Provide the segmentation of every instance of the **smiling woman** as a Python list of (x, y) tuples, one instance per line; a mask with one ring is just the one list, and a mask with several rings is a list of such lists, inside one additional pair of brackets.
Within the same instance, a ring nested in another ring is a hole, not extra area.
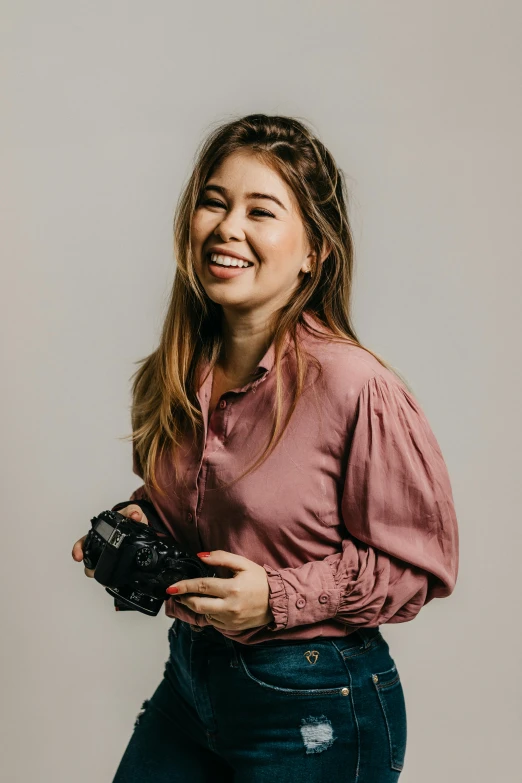
[[(234, 327), (236, 307), (241, 306), (241, 332), (245, 343), (249, 331), (250, 362), (254, 365), (259, 348), (268, 333), (267, 326), (274, 313), (286, 305), (309, 272), (316, 254), (309, 243), (297, 200), (276, 170), (268, 165), (251, 150), (240, 149), (228, 155), (214, 171), (202, 193), (217, 192), (221, 198), (201, 196), (191, 222), (191, 237), (195, 271), (209, 299), (221, 306), (225, 321), (231, 328), (228, 355), (221, 358), (228, 366), (247, 365), (243, 346), (232, 347)], [(259, 207), (259, 201), (272, 203), (272, 212)], [(218, 285), (215, 280), (238, 280), (232, 285)], [(217, 247), (215, 241), (218, 235), (222, 241)], [(249, 265), (240, 267), (241, 259)]]
[(253, 262), (250, 262), (234, 254), (230, 250), (224, 251), (219, 251), (210, 251), (205, 255), (211, 272), (215, 277), (226, 279), (231, 276), (233, 276), (240, 271), (254, 266)]
[(452, 593), (458, 570), (458, 531), (449, 476), (436, 438), (410, 387), (392, 367), (359, 341), (351, 321), (353, 251), (344, 178), (332, 155), (304, 124), (294, 118), (256, 114), (223, 125), (205, 141), (179, 201), (174, 227), (177, 266), (172, 293), (158, 348), (141, 362), (133, 383), (133, 470), (143, 481), (128, 503), (150, 503), (179, 548), (205, 558), (215, 576), (177, 581), (169, 589), (164, 611), (174, 621), (169, 631), (170, 655), (162, 680), (137, 723), (113, 783), (230, 780), (241, 783), (272, 779), (315, 783), (343, 773), (343, 780), (397, 781), (405, 760), (406, 710), (400, 675), (379, 625), (412, 621), (427, 602)]

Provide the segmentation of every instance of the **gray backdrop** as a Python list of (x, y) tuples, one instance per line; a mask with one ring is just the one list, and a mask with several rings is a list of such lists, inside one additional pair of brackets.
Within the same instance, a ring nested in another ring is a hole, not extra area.
[(520, 503), (520, 317), (521, 95), (520, 2), (466, 0), (371, 2), (132, 2), (3, 0), (1, 4), (2, 97), (1, 148), (2, 178), (2, 547), (2, 777), (10, 783), (85, 783), (110, 781), (132, 730), (135, 716), (162, 676), (167, 653), (167, 618), (113, 612), (112, 600), (71, 558), (72, 543), (89, 528), (89, 517), (126, 497), (140, 482), (131, 472), (131, 446), (117, 439), (129, 431), (130, 379), (135, 361), (155, 348), (174, 271), (171, 230), (174, 207), (197, 145), (214, 124), (251, 111), (292, 114), (309, 119), (348, 175), (357, 257), (355, 324), (363, 341), (398, 367), (409, 379), (437, 435), (451, 474), (460, 528), (461, 552), (459, 580), (451, 598), (431, 602), (412, 623), (381, 627), (402, 675), (410, 727), (403, 783), (513, 782), (520, 768), (521, 707), (519, 601)]

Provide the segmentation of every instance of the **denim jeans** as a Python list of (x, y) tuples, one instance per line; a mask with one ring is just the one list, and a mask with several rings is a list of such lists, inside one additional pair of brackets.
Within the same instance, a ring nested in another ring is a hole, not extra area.
[(144, 701), (112, 783), (270, 783), (396, 783), (403, 767), (406, 747), (406, 708), (399, 672), (379, 628), (360, 629), (345, 638), (320, 638), (302, 641), (272, 641), (246, 646), (223, 636), (211, 626), (200, 629), (175, 619), (168, 632), (170, 653), (162, 679), (152, 696)]

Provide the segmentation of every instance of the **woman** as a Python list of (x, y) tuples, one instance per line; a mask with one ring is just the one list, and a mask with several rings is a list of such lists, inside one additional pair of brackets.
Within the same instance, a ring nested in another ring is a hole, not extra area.
[[(218, 576), (180, 581), (169, 588), (164, 610), (174, 621), (169, 630), (170, 654), (160, 686), (143, 705), (113, 783), (228, 781), (239, 783), (341, 780), (374, 783), (397, 781), (404, 764), (406, 745), (406, 709), (399, 671), (378, 626), (412, 620), (428, 601), (452, 593), (458, 571), (458, 530), (448, 473), (437, 441), (410, 388), (389, 365), (359, 342), (350, 320), (353, 244), (347, 215), (345, 182), (330, 153), (302, 122), (287, 117), (251, 115), (219, 127), (205, 141), (179, 204), (175, 222), (176, 276), (159, 348), (141, 363), (133, 384), (133, 471), (145, 481), (118, 510), (145, 523), (151, 509), (182, 548), (205, 559)], [(75, 560), (82, 560), (82, 538), (73, 549)]]

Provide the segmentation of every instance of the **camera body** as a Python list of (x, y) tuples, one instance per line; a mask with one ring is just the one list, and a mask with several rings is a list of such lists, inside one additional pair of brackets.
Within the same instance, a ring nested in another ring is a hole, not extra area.
[(147, 615), (156, 616), (167, 597), (166, 588), (179, 580), (216, 575), (214, 571), (195, 556), (180, 551), (174, 539), (161, 539), (148, 525), (127, 518), (116, 511), (106, 510), (91, 519), (91, 528), (84, 543), (84, 566), (94, 570), (94, 578), (105, 587), (106, 591), (114, 597), (116, 608), (137, 610)]

